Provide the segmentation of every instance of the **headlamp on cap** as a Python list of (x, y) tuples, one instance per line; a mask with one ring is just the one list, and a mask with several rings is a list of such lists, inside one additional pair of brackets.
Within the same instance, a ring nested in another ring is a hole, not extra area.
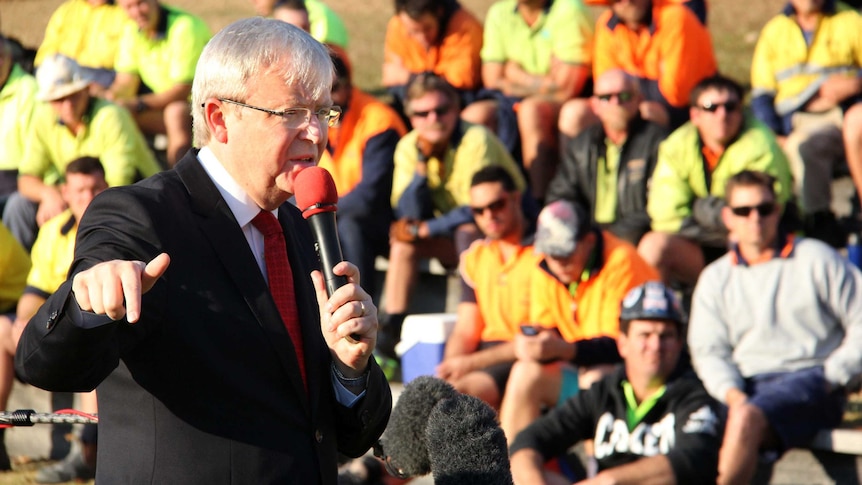
[(650, 281), (634, 288), (628, 292), (621, 303), (620, 321), (643, 320), (667, 320), (675, 322), (681, 325), (685, 323), (684, 315), (678, 300), (673, 292), (666, 286), (660, 282)]

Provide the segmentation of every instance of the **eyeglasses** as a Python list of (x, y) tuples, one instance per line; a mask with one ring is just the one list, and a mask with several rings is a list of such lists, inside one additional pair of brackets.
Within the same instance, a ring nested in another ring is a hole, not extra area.
[(733, 214), (740, 217), (748, 217), (752, 211), (756, 211), (760, 217), (764, 217), (773, 214), (776, 208), (776, 204), (773, 202), (765, 202), (755, 206), (747, 206), (731, 207), (730, 209)]
[(442, 105), (434, 109), (422, 111), (413, 111), (411, 115), (417, 117), (422, 118), (426, 118), (433, 112), (438, 118), (450, 112), (452, 106), (446, 105)]
[(700, 109), (707, 112), (713, 113), (717, 112), (719, 108), (724, 107), (726, 112), (735, 112), (740, 106), (740, 101), (728, 101), (723, 103), (717, 103), (707, 102), (699, 106), (699, 110)]
[(608, 102), (615, 97), (619, 103), (624, 103), (634, 99), (634, 93), (629, 91), (620, 91), (622, 92), (615, 93), (595, 94), (594, 96), (599, 100), (603, 102)]
[(222, 102), (229, 103), (267, 113), (271, 115), (278, 116), (282, 118), (286, 126), (291, 129), (299, 129), (307, 127), (310, 122), (311, 114), (314, 113), (321, 125), (325, 125), (332, 127), (337, 125), (342, 114), (342, 110), (340, 106), (334, 106), (312, 110), (308, 108), (299, 107), (289, 108), (281, 111), (277, 111), (250, 105), (229, 99), (221, 98), (216, 98)]
[(507, 199), (504, 197), (496, 200), (483, 207), (471, 207), (470, 209), (474, 216), (480, 216), (484, 214), (487, 209), (494, 213), (498, 212), (506, 207), (507, 203)]

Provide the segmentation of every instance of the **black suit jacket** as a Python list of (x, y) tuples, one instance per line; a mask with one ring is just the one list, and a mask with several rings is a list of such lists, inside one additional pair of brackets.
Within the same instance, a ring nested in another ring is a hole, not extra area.
[[(336, 402), (330, 371), (331, 355), (321, 334), (317, 303), (309, 274), (317, 265), (310, 229), (296, 208), (286, 203), (279, 210), (279, 219), (285, 231), (302, 329), (309, 389), (306, 395), (297, 366), (294, 348), (242, 231), (193, 151), (186, 155), (173, 170), (164, 172), (133, 186), (109, 189), (94, 200), (81, 221), (70, 279), (43, 306), (24, 331), (16, 357), (16, 370), (24, 381), (52, 391), (86, 391), (98, 386), (100, 428), (97, 481), (103, 483), (215, 484), (226, 483), (336, 483), (337, 451), (353, 457), (366, 452), (384, 429), (392, 405), (387, 381), (372, 358), (366, 394), (351, 410)], [(123, 320), (84, 330), (70, 320), (79, 311), (71, 291), (71, 276), (99, 262), (115, 259), (149, 261), (162, 251), (172, 256), (166, 273), (143, 298), (142, 316), (134, 326)]]

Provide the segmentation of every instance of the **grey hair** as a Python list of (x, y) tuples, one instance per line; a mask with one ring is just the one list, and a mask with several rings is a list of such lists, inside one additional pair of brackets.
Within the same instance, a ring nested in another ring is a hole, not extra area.
[(210, 135), (202, 105), (210, 98), (226, 98), (244, 102), (248, 95), (248, 82), (258, 76), (275, 72), (281, 76), (286, 85), (299, 85), (305, 87), (312, 99), (320, 99), (330, 92), (334, 74), (328, 50), (304, 31), (279, 20), (254, 17), (233, 22), (215, 35), (205, 47), (197, 63), (192, 89), (192, 112), (195, 147), (207, 145)]

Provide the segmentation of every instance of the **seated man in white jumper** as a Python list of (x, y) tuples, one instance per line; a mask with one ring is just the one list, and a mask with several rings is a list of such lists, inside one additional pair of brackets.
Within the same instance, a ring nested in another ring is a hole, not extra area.
[(820, 429), (836, 427), (842, 420), (847, 389), (862, 370), (862, 273), (833, 249), (818, 240), (798, 238), (778, 231), (781, 210), (774, 191), (775, 179), (761, 172), (743, 171), (728, 179), (722, 217), (733, 243), (728, 253), (705, 268), (694, 291), (688, 341), (695, 369), (710, 394), (727, 405), (727, 424), (719, 459), (719, 483), (750, 483), (756, 472), (759, 450), (785, 451), (789, 448), (808, 445)]

